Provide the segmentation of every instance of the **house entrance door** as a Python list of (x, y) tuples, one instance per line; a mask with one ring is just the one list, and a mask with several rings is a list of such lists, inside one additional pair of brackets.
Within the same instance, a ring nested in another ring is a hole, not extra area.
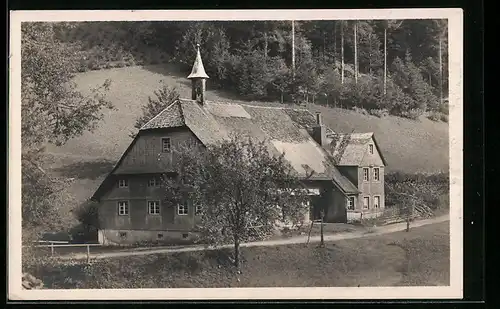
[(311, 201), (311, 220), (317, 220), (321, 219), (321, 211), (322, 207), (321, 200), (321, 196), (319, 195), (312, 195), (311, 197), (310, 195)]

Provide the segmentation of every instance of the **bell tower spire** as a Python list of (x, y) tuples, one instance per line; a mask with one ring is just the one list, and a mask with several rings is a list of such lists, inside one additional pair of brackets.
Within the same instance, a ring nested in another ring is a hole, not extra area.
[(205, 101), (206, 81), (209, 77), (206, 73), (203, 65), (201, 56), (200, 51), (200, 46), (201, 45), (197, 44), (197, 54), (192, 69), (191, 74), (186, 78), (191, 79), (192, 85), (192, 100), (194, 100), (203, 105)]

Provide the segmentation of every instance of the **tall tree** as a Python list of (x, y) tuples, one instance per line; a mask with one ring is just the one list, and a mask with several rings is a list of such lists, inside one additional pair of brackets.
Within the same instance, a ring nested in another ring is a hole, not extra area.
[(69, 23), (56, 24), (52, 23), (23, 23), (21, 29), (21, 103), (22, 165), (23, 179), (22, 188), (23, 226), (29, 226), (34, 229), (47, 228), (59, 218), (51, 212), (61, 194), (60, 184), (43, 169), (43, 160), (45, 146), (50, 143), (58, 145), (62, 145), (72, 138), (80, 135), (86, 131), (94, 130), (103, 116), (103, 109), (113, 109), (112, 105), (104, 96), (110, 85), (110, 81), (106, 80), (101, 86), (92, 90), (90, 95), (86, 96), (79, 92), (73, 79), (77, 70), (77, 58), (80, 50), (79, 46), (62, 42), (56, 38), (55, 29), (73, 26)]
[(387, 48), (388, 42), (388, 35), (387, 37), (388, 31), (399, 29), (398, 28), (402, 25), (403, 21), (403, 20), (399, 21), (395, 20), (385, 20), (381, 23), (383, 23), (384, 35), (384, 87), (383, 85), (384, 91), (384, 96), (387, 92), (387, 56), (388, 52)]
[[(148, 98), (148, 103), (141, 107), (142, 113), (136, 120), (134, 127), (137, 131), (145, 124), (150, 120), (157, 115), (166, 108), (179, 99), (179, 94), (176, 89), (167, 85), (163, 85), (160, 89), (154, 91), (154, 97), (150, 96)], [(131, 132), (130, 137), (134, 138), (137, 132)]]
[(194, 146), (177, 149), (178, 158), (175, 170), (178, 177), (165, 177), (165, 200), (173, 205), (183, 204), (198, 205), (201, 221), (198, 227), (204, 241), (213, 245), (232, 243), (234, 247), (234, 265), (240, 268), (240, 244), (253, 236), (260, 238), (270, 233), (278, 220), (283, 221), (300, 222), (307, 209), (304, 203), (305, 196), (302, 184), (283, 156), (271, 156), (266, 145), (241, 138), (234, 137), (229, 140), (204, 148)]
[(443, 70), (443, 58), (445, 41), (447, 41), (447, 20), (435, 20), (434, 22), (437, 29), (437, 34), (439, 45), (438, 53), (439, 63), (439, 84), (440, 100), (440, 104), (443, 104), (443, 77), (444, 79)]
[(346, 23), (345, 21), (341, 21), (340, 23), (341, 37), (341, 84), (345, 83), (344, 82), (345, 67), (344, 52), (344, 28)]
[(356, 21), (355, 20), (353, 25), (354, 35), (354, 73), (354, 77), (356, 84), (358, 80), (358, 64), (357, 41), (357, 30), (358, 22)]
[(296, 21), (292, 20), (292, 57), (292, 77), (294, 80), (295, 76), (295, 69), (296, 71), (295, 62), (295, 22)]

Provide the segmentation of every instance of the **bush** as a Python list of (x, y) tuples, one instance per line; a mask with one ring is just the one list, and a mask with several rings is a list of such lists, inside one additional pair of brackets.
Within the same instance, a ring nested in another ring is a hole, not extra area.
[(375, 116), (381, 118), (385, 117), (389, 115), (389, 113), (387, 109), (373, 109), (369, 110), (369, 112), (370, 114)]
[(402, 117), (414, 120), (418, 120), (418, 119), (424, 112), (423, 110), (419, 109), (411, 109), (400, 112), (402, 113), (399, 115), (402, 116)]
[(352, 108), (355, 112), (365, 115), (369, 115), (369, 113), (365, 108), (355, 106)]
[(411, 195), (417, 197), (417, 203), (423, 204), (434, 210), (440, 208), (448, 204), (449, 198), (449, 176), (447, 173), (429, 174), (408, 174), (399, 172), (386, 174), (385, 177), (386, 207), (394, 206), (399, 207), (403, 207), (413, 202), (407, 195)]
[(430, 112), (428, 116), (427, 117), (429, 120), (437, 122), (438, 120), (439, 122), (441, 118), (441, 114), (437, 112)]
[(448, 123), (449, 120), (448, 115), (443, 114), (442, 113), (440, 117), (441, 121)]

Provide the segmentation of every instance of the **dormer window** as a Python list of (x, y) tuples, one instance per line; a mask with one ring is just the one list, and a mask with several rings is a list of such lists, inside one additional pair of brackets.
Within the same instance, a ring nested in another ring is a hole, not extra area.
[(167, 153), (169, 153), (171, 150), (171, 139), (168, 137), (164, 137), (166, 138), (162, 138), (161, 141), (162, 152)]
[(369, 152), (370, 154), (374, 154), (374, 145), (373, 144), (369, 144)]

